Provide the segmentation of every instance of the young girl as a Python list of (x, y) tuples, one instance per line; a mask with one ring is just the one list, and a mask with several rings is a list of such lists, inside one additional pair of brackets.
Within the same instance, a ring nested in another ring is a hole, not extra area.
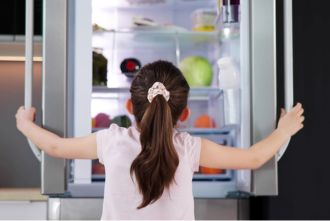
[(105, 165), (106, 177), (102, 219), (194, 219), (194, 204), (192, 190), (192, 181), (193, 173), (198, 171), (199, 166), (227, 169), (257, 169), (270, 159), (290, 137), (302, 128), (304, 119), (302, 105), (298, 103), (288, 114), (283, 110), (277, 129), (266, 138), (247, 149), (232, 148), (223, 146), (203, 138), (190, 136), (187, 132), (178, 132), (175, 128), (179, 119), (184, 121), (187, 105), (189, 87), (182, 73), (171, 63), (164, 61), (157, 61), (143, 67), (134, 79), (130, 88), (133, 111), (137, 125), (126, 129), (113, 124), (108, 128), (82, 138), (62, 138), (40, 127), (33, 123), (35, 112), (34, 108), (24, 109), (24, 107), (19, 108), (16, 115), (18, 129), (41, 149), (51, 156), (72, 159), (97, 159)]

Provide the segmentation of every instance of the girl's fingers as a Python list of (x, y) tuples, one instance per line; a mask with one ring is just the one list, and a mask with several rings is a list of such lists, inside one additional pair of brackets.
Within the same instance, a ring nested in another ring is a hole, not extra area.
[(301, 110), (299, 110), (297, 114), (299, 115), (297, 116), (301, 116), (304, 112), (304, 109), (302, 107)]
[(297, 103), (292, 110), (292, 112), (297, 113), (302, 109), (302, 107), (301, 103)]
[(24, 106), (20, 106), (18, 109), (18, 111), (23, 111), (24, 110), (28, 111), (29, 110), (33, 112), (36, 112), (36, 108), (35, 107), (25, 108)]
[(299, 109), (302, 107), (301, 103), (298, 102), (295, 106), (294, 109), (298, 110)]
[(300, 122), (303, 122), (305, 119), (305, 117), (303, 116), (300, 117)]

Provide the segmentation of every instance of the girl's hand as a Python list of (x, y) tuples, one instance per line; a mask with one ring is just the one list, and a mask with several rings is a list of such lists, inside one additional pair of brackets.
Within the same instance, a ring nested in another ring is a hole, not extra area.
[(22, 106), (17, 110), (16, 116), (15, 114), (16, 120), (16, 125), (17, 127), (21, 132), (22, 128), (26, 122), (33, 122), (35, 120), (36, 110), (34, 107), (28, 108), (26, 108)]
[(303, 122), (305, 118), (304, 118), (303, 114), (304, 110), (302, 107), (301, 103), (296, 103), (298, 104), (287, 113), (286, 112), (282, 107), (281, 112), (281, 116), (279, 120), (277, 129), (289, 136), (293, 136), (295, 134), (300, 130), (303, 128)]

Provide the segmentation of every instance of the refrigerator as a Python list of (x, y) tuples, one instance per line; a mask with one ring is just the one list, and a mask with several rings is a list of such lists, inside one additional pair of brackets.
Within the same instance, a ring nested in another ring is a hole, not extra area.
[[(109, 1), (103, 0), (65, 0), (51, 1), (43, 0), (42, 104), (42, 127), (65, 137), (74, 137), (83, 136), (105, 128), (112, 122), (125, 126), (134, 125), (134, 116), (129, 113), (127, 101), (130, 97), (129, 87), (135, 73), (142, 65), (160, 59), (169, 61), (178, 66), (187, 58), (196, 57), (206, 61), (211, 70), (210, 82), (202, 86), (191, 86), (188, 102), (191, 114), (187, 121), (178, 123), (178, 130), (209, 139), (217, 143), (231, 146), (233, 148), (247, 148), (270, 134), (277, 123), (276, 85), (276, 0), (156, 0), (152, 1), (134, 0)], [(209, 168), (202, 168), (193, 176), (193, 193), (195, 200), (195, 214), (197, 219), (249, 219), (249, 197), (278, 195), (277, 165), (286, 148), (286, 144), (277, 155), (260, 168), (255, 170), (213, 170)], [(48, 196), (48, 219), (99, 219), (101, 215), (105, 176), (102, 167), (97, 160), (69, 160), (54, 158), (39, 150), (29, 141), (32, 150), (41, 164), (41, 192)], [(288, 0), (285, 4), (285, 90), (286, 108), (292, 107), (292, 2)], [(31, 105), (32, 71), (32, 34), (33, 0), (27, 0), (26, 49), (26, 71), (25, 106)], [(130, 62), (134, 64), (135, 71), (128, 70)]]

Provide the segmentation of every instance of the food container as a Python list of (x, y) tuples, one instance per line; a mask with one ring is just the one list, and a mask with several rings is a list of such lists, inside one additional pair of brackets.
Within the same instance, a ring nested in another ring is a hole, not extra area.
[(193, 30), (196, 31), (214, 31), (215, 29), (215, 25), (217, 18), (217, 11), (214, 9), (209, 9), (205, 8), (207, 9), (198, 9), (193, 12), (191, 16), (192, 18), (193, 26)]

